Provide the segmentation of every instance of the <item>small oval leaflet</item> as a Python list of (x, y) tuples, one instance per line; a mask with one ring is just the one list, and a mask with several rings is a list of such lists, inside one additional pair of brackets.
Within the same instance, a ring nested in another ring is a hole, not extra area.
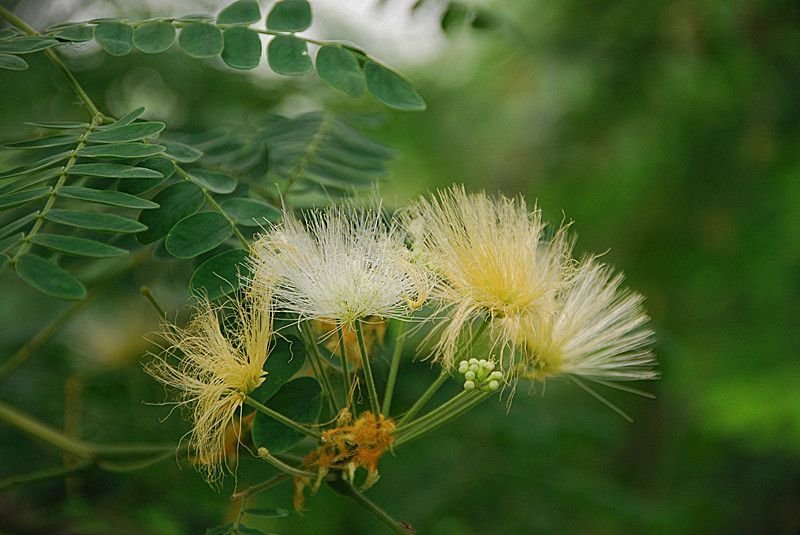
[(367, 89), (379, 101), (393, 108), (408, 111), (421, 111), (426, 109), (426, 103), (409, 82), (393, 71), (368, 59), (364, 66), (364, 70)]
[(336, 45), (327, 45), (320, 48), (316, 57), (316, 69), (320, 78), (330, 86), (351, 96), (356, 97), (363, 95), (366, 86), (363, 72), (355, 55), (343, 47)]
[(134, 209), (153, 209), (158, 208), (158, 204), (139, 197), (118, 191), (110, 190), (101, 190), (77, 186), (63, 186), (57, 191), (57, 195), (61, 197), (72, 198), (102, 204)]
[(28, 63), (23, 59), (17, 56), (3, 53), (0, 53), (0, 69), (3, 69), (16, 71), (20, 71), (28, 69)]
[(165, 240), (165, 248), (169, 253), (178, 258), (192, 258), (211, 250), (225, 242), (232, 233), (232, 227), (226, 218), (218, 212), (206, 211), (187, 216), (179, 221), (168, 233)]
[(121, 233), (132, 233), (139, 232), (146, 230), (146, 226), (137, 221), (115, 214), (99, 212), (91, 212), (63, 209), (52, 209), (44, 215), (47, 220), (64, 225), (94, 230)]
[(270, 67), (276, 73), (290, 76), (306, 74), (312, 70), (312, 63), (307, 51), (307, 42), (290, 35), (281, 35), (273, 38), (269, 43), (267, 56)]
[(44, 50), (60, 43), (56, 39), (37, 37), (21, 36), (0, 42), (0, 53), (13, 54), (26, 54)]
[(204, 202), (204, 198), (202, 190), (191, 182), (183, 181), (168, 186), (153, 197), (152, 201), (159, 204), (159, 208), (142, 212), (137, 220), (147, 226), (149, 229), (136, 235), (138, 241), (143, 244), (151, 243), (165, 236), (176, 223), (185, 217), (196, 212)]
[(218, 56), (223, 51), (223, 40), (221, 31), (214, 25), (202, 22), (195, 22), (187, 25), (181, 31), (178, 40), (180, 46), (187, 55), (197, 58), (209, 58)]
[(95, 177), (118, 178), (127, 178), (131, 179), (140, 178), (164, 178), (160, 172), (146, 168), (114, 163), (88, 163), (86, 164), (75, 164), (69, 170), (69, 174)]
[(165, 141), (161, 140), (160, 142), (165, 148), (165, 154), (177, 161), (183, 163), (190, 163), (199, 159), (203, 154), (201, 151), (182, 143), (171, 141)]
[(176, 32), (174, 26), (168, 22), (164, 21), (151, 21), (139, 25), (135, 30), (133, 36), (133, 42), (137, 49), (146, 54), (155, 54), (163, 52), (169, 49), (172, 45), (175, 39)]
[(248, 70), (257, 67), (260, 61), (262, 52), (262, 46), (258, 33), (246, 27), (235, 27), (226, 29), (223, 33), (224, 45), (222, 53), (222, 59), (230, 67), (243, 70)]
[(39, 233), (31, 237), (31, 241), (34, 243), (55, 251), (77, 256), (101, 258), (119, 257), (129, 254), (126, 250), (93, 240), (76, 237), (42, 233)]
[(259, 4), (257, 0), (238, 0), (222, 9), (217, 18), (217, 24), (249, 24), (257, 22), (261, 19), (261, 14)]
[(62, 299), (75, 300), (83, 299), (86, 294), (85, 287), (70, 274), (51, 262), (39, 256), (28, 253), (18, 258), (15, 264), (16, 272), (20, 278), (34, 288), (48, 295)]
[(240, 287), (240, 276), (246, 276), (248, 270), (245, 262), (249, 255), (247, 251), (240, 249), (235, 249), (212, 257), (198, 266), (191, 278), (189, 285), (190, 292), (197, 295), (206, 295), (208, 299), (215, 300), (234, 291)]
[(121, 56), (129, 54), (133, 48), (133, 29), (130, 25), (116, 21), (105, 21), (98, 24), (94, 30), (94, 35), (95, 39), (106, 52), (113, 56)]
[(193, 181), (206, 189), (215, 193), (226, 194), (233, 192), (237, 185), (237, 180), (228, 175), (217, 171), (213, 171), (202, 169), (192, 169), (189, 174)]
[(312, 16), (310, 4), (307, 0), (281, 0), (274, 4), (267, 18), (266, 24), (268, 29), (277, 31), (294, 32), (303, 31), (310, 27), (312, 20)]
[(156, 136), (166, 127), (163, 122), (154, 122), (142, 122), (129, 124), (121, 126), (113, 125), (106, 129), (89, 134), (88, 141), (98, 143), (115, 143), (137, 141)]
[(164, 152), (165, 147), (157, 144), (153, 144), (135, 143), (114, 143), (94, 145), (81, 148), (77, 153), (80, 157), (101, 158), (143, 158), (156, 155)]

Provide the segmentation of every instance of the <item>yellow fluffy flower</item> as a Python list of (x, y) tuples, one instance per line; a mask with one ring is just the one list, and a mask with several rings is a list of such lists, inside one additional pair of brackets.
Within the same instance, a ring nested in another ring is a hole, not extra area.
[(656, 361), (650, 347), (654, 332), (644, 327), (649, 319), (642, 307), (643, 296), (621, 287), (623, 275), (613, 273), (612, 269), (589, 258), (577, 270), (570, 285), (557, 296), (555, 310), (542, 332), (531, 334), (525, 344), (523, 374), (525, 378), (542, 380), (552, 375), (567, 374), (584, 377), (598, 382), (653, 379), (658, 376), (653, 367)]
[[(264, 382), (266, 373), (263, 369), (269, 352), (272, 333), (271, 316), (268, 307), (255, 306), (251, 303), (233, 300), (225, 307), (216, 307), (206, 300), (201, 300), (190, 322), (183, 328), (167, 324), (161, 334), (168, 344), (163, 353), (146, 366), (146, 371), (161, 383), (180, 391), (181, 399), (176, 405), (187, 407), (191, 411), (193, 426), (189, 434), (189, 447), (194, 453), (198, 468), (210, 483), (217, 482), (223, 475), (226, 464), (226, 432), (235, 426), (246, 396)], [(234, 311), (235, 321), (222, 323), (223, 314)], [(170, 354), (178, 359), (176, 363), (171, 363)]]
[(441, 305), (437, 315), (444, 318), (437, 346), (437, 356), (445, 366), (452, 366), (457, 359), (459, 350), (470, 337), (475, 325), (487, 320), (493, 344), (501, 352), (501, 366), (508, 368), (518, 347), (529, 338), (531, 328), (537, 333), (554, 311), (558, 294), (569, 284), (574, 267), (570, 257), (571, 245), (564, 228), (556, 229), (548, 239), (539, 209), (530, 212), (522, 198), (491, 197), (483, 193), (467, 194), (462, 187), (453, 187), (430, 199), (421, 199), (403, 214), (402, 222), (414, 239), (414, 250), (424, 258), (437, 278), (431, 297)]

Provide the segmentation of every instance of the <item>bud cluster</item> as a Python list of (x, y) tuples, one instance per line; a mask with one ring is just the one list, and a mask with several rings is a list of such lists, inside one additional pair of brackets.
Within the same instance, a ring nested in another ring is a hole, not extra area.
[(473, 358), (468, 361), (464, 360), (459, 362), (458, 373), (464, 375), (465, 380), (464, 385), (464, 390), (496, 391), (500, 386), (503, 376), (500, 371), (494, 371), (496, 363), (490, 360)]

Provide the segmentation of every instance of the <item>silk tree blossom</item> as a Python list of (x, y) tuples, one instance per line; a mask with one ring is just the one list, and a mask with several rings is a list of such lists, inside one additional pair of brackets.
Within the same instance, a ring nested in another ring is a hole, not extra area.
[(271, 291), (276, 310), (297, 314), (300, 318), (330, 321), (352, 327), (356, 321), (370, 317), (385, 318), (406, 318), (426, 300), (430, 284), (426, 269), (414, 260), (397, 228), (386, 224), (378, 212), (344, 207), (333, 207), (325, 210), (310, 212), (305, 223), (288, 214), (281, 223), (270, 228), (254, 242), (251, 255), (254, 288), (265, 287)]
[(493, 345), (500, 348), (500, 366), (514, 368), (517, 350), (530, 336), (530, 329), (537, 333), (555, 311), (558, 295), (570, 284), (574, 266), (570, 253), (572, 244), (562, 226), (550, 238), (546, 238), (546, 226), (538, 209), (530, 212), (522, 198), (490, 197), (484, 193), (467, 194), (462, 187), (455, 186), (429, 199), (421, 199), (407, 210), (402, 217), (405, 228), (414, 237), (414, 248), (427, 262), (437, 279), (431, 297), (440, 305), (436, 315), (444, 319), (434, 355), (446, 366), (452, 367), (465, 340), (471, 337), (474, 326), (488, 320)]
[(613, 273), (612, 269), (590, 258), (583, 262), (574, 275), (572, 284), (558, 295), (556, 309), (544, 329), (531, 329), (525, 350), (524, 377), (536, 380), (559, 374), (569, 374), (582, 377), (602, 383), (606, 381), (625, 381), (657, 378), (658, 374), (653, 368), (657, 361), (650, 348), (654, 332), (644, 327), (649, 319), (642, 307), (643, 297), (622, 287), (623, 275)]
[[(193, 426), (189, 433), (189, 448), (193, 450), (198, 468), (210, 483), (217, 483), (224, 474), (223, 467), (228, 468), (226, 451), (232, 430), (238, 435), (237, 414), (241, 420), (241, 410), (247, 395), (263, 383), (266, 378), (264, 367), (271, 346), (272, 330), (270, 309), (235, 300), (225, 307), (216, 307), (206, 300), (201, 300), (190, 322), (184, 327), (166, 324), (161, 334), (168, 344), (163, 353), (146, 366), (146, 371), (160, 382), (179, 391), (181, 399), (175, 405), (186, 407), (191, 411)], [(232, 309), (237, 319), (223, 328), (222, 315)], [(171, 362), (170, 355), (178, 358), (177, 363)]]

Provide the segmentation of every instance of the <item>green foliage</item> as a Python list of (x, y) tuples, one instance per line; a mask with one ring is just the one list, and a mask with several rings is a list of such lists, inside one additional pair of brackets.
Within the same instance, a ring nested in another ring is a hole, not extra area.
[(135, 28), (133, 36), (133, 43), (137, 49), (146, 54), (156, 54), (164, 52), (170, 48), (175, 41), (176, 31), (173, 25), (165, 21), (153, 21), (143, 23)]
[(242, 278), (247, 276), (247, 265), (245, 261), (249, 255), (248, 251), (241, 249), (234, 249), (216, 255), (199, 264), (193, 274), (189, 283), (190, 291), (196, 295), (204, 295), (211, 300), (216, 300), (235, 291), (239, 288)]
[(277, 36), (271, 40), (268, 46), (268, 59), (270, 67), (277, 73), (290, 76), (306, 74), (312, 70), (312, 63), (308, 53), (306, 42), (291, 35)]
[(311, 24), (312, 20), (312, 16), (310, 4), (307, 0), (280, 0), (274, 4), (267, 18), (266, 24), (268, 29), (276, 31), (287, 32), (298, 32), (306, 30)]
[(225, 242), (233, 232), (230, 223), (226, 217), (218, 212), (204, 211), (187, 216), (176, 223), (166, 236), (165, 245), (168, 252), (177, 258), (192, 258), (211, 250)]
[(99, 45), (109, 54), (113, 56), (122, 56), (130, 53), (133, 49), (133, 27), (121, 22), (105, 21), (98, 24), (94, 30), (94, 36)]

